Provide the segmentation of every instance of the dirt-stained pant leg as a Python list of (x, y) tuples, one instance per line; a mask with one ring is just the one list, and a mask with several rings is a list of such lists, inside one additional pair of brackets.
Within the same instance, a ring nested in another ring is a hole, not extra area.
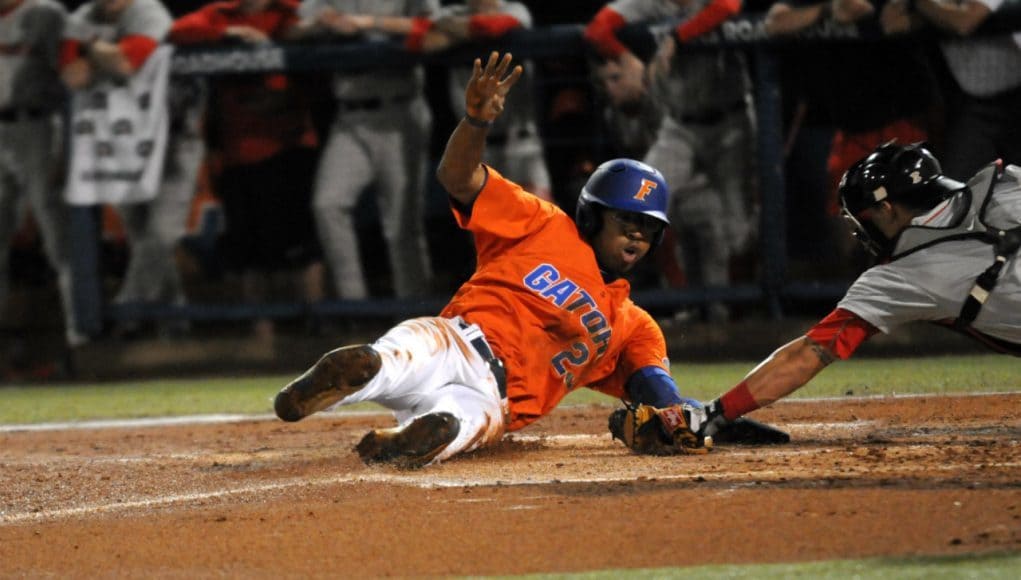
[(645, 162), (660, 170), (664, 175), (671, 190), (671, 220), (680, 240), (689, 280), (696, 285), (721, 286), (729, 283), (730, 244), (727, 240), (723, 215), (724, 206), (719, 190), (714, 187), (704, 169), (699, 167), (695, 148), (700, 146), (695, 133), (668, 117), (664, 119), (656, 141), (646, 156)]
[(503, 409), (496, 381), (488, 365), (470, 344), (470, 333), (479, 331), (477, 327), (460, 328), (456, 320), (436, 317), (425, 317), (406, 321), (394, 327), (372, 345), (382, 358), (382, 366), (376, 376), (357, 392), (343, 399), (339, 404), (347, 405), (370, 400), (392, 409), (400, 425), (406, 425), (417, 417), (431, 413), (446, 412), (455, 416), (460, 423), (460, 430), (456, 438), (433, 461), (441, 461), (461, 452), (466, 452), (499, 441), (504, 431)]

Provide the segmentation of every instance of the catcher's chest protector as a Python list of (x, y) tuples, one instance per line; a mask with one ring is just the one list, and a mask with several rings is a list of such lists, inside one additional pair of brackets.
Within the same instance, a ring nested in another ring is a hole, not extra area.
[(991, 244), (994, 248), (995, 258), (992, 264), (979, 276), (966, 299), (954, 326), (960, 329), (967, 327), (973, 322), (996, 285), (1003, 266), (1016, 254), (1021, 244), (1021, 223), (1012, 223), (1007, 230), (990, 226), (986, 219), (986, 211), (995, 191), (1014, 190), (1021, 188), (1021, 167), (1011, 165), (1005, 168), (1003, 173), (999, 175), (997, 163), (992, 163), (974, 176), (968, 183), (968, 189), (965, 193), (970, 201), (968, 209), (954, 225), (943, 227), (911, 226), (905, 229), (898, 238), (892, 258), (894, 260), (939, 243), (952, 240), (975, 239)]

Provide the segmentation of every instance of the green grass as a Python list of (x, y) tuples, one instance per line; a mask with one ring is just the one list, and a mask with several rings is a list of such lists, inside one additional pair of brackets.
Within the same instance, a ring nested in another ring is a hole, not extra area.
[(518, 578), (598, 580), (621, 578), (636, 579), (652, 579), (719, 580), (730, 579), (779, 580), (796, 579), (827, 580), (831, 579), (890, 580), (1015, 579), (1021, 569), (1021, 554), (992, 554), (984, 555), (925, 557), (902, 559), (887, 558), (860, 560), (840, 560), (804, 563), (757, 565), (723, 565), (671, 568), (601, 571), (588, 573), (559, 575), (541, 574), (515, 577)]
[[(42, 422), (225, 413), (232, 414), (251, 414), (272, 413), (272, 397), (293, 375), (238, 379), (160, 380), (94, 384), (11, 386), (0, 388), (0, 424), (21, 424)], [(856, 359), (834, 363), (793, 397), (827, 397), (922, 393), (1021, 392), (1021, 360), (1006, 356), (973, 356), (902, 359)], [(757, 363), (750, 362), (697, 364), (679, 363), (674, 365), (673, 372), (684, 395), (708, 401), (739, 381)], [(568, 396), (564, 404), (614, 404), (613, 398), (582, 388)], [(379, 408), (372, 405), (360, 405), (356, 409)]]

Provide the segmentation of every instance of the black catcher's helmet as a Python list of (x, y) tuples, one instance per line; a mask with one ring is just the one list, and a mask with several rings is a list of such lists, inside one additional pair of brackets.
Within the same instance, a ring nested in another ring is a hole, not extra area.
[(874, 205), (883, 201), (900, 202), (912, 208), (930, 207), (953, 194), (966, 188), (965, 184), (943, 175), (940, 164), (923, 142), (901, 146), (892, 141), (879, 146), (869, 155), (852, 166), (843, 176), (839, 185), (842, 213), (854, 229), (853, 235), (874, 255), (881, 255), (889, 249), (889, 243), (862, 214)]

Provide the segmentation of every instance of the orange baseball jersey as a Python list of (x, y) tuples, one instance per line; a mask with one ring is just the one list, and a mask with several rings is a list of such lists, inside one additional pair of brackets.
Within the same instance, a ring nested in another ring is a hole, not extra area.
[(623, 397), (626, 380), (641, 367), (656, 366), (669, 371), (664, 335), (651, 316), (629, 299), (630, 284), (621, 278), (608, 284), (603, 281), (593, 249), (580, 235), (573, 220), (559, 208), (528, 193), (487, 166), (488, 179), (467, 215), (454, 206), (454, 214), (460, 226), (474, 234), (478, 261), (476, 272), (458, 291), (440, 315), (450, 317), (459, 315), (482, 328), (487, 340), (507, 369), (508, 431), (518, 430), (551, 411), (570, 390), (585, 385), (615, 397)]

